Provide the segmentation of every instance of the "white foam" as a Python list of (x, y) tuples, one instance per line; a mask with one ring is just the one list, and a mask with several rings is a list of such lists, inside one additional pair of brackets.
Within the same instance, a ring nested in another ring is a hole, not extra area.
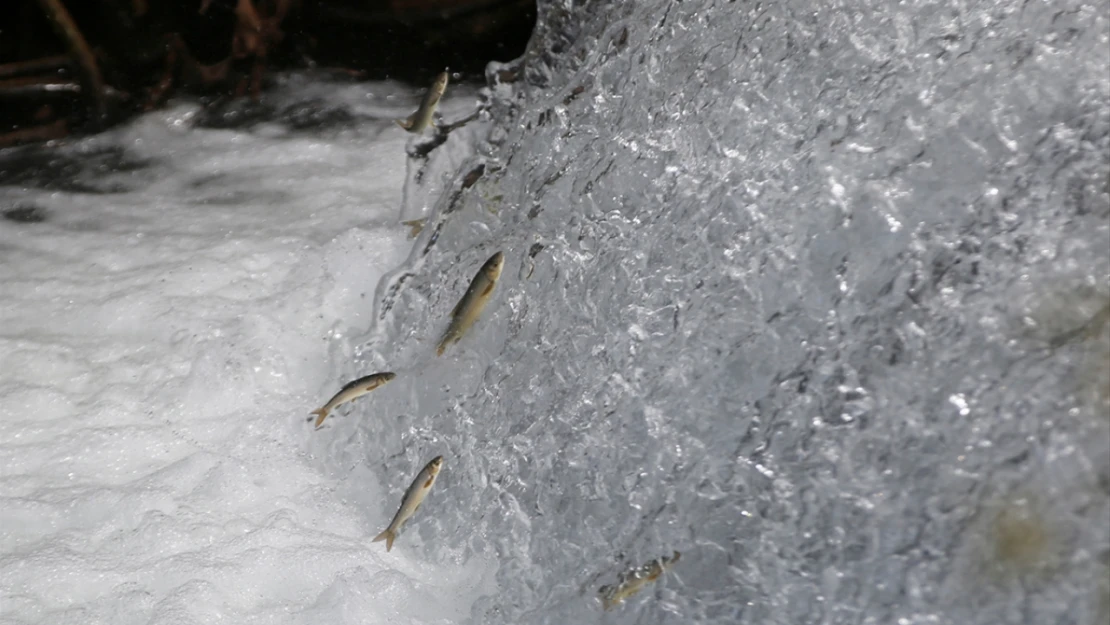
[(363, 470), (357, 500), (344, 500), (303, 450), (314, 433), (304, 418), (353, 373), (343, 358), (349, 334), (369, 327), (377, 280), (404, 260), (411, 246), (398, 221), (408, 135), (388, 121), (415, 96), (390, 85), (329, 87), (295, 80), (291, 91), (276, 94), (277, 102), (324, 92), (354, 111), (355, 121), (327, 132), (294, 132), (272, 122), (241, 131), (195, 128), (197, 107), (186, 103), (142, 118), (120, 129), (61, 148), (61, 153), (83, 158), (114, 147), (147, 166), (132, 170), (84, 171), (78, 176), (86, 185), (119, 192), (92, 194), (21, 188), (0, 188), (0, 201), (44, 208), (49, 219), (37, 224), (0, 223), (0, 610), (1, 623), (330, 623), (448, 623), (461, 619), (475, 599), (491, 592), (493, 565), (488, 562), (423, 562), (409, 546), (423, 541), (418, 518), (390, 554), (369, 540), (398, 503), (373, 497), (383, 476)]

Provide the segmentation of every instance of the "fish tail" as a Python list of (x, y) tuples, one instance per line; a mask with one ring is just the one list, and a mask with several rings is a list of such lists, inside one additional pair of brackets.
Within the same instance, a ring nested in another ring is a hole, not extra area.
[(314, 425), (317, 428), (319, 428), (330, 412), (325, 408), (321, 408), (313, 411), (311, 414), (318, 415)]
[(391, 529), (387, 529), (372, 539), (372, 542), (379, 542), (385, 539), (386, 543), (387, 552), (391, 550), (392, 545), (396, 537), (395, 532)]
[(449, 346), (459, 341), (461, 337), (456, 328), (454, 320), (442, 337), (437, 347), (437, 356), (441, 356)]
[(406, 130), (411, 130), (414, 124), (415, 119), (415, 115), (412, 115), (407, 118), (403, 119), (396, 119), (395, 122), (402, 128)]

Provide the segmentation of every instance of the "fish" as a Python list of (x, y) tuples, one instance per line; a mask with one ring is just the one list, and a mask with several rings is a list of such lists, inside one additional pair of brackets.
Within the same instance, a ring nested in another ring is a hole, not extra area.
[(410, 238), (414, 238), (422, 232), (426, 222), (426, 218), (403, 221), (402, 224), (410, 228)]
[(370, 392), (395, 378), (396, 374), (392, 372), (381, 372), (359, 378), (347, 384), (338, 392), (321, 408), (314, 410), (311, 414), (316, 415), (315, 427), (319, 428), (331, 411), (340, 406)]
[(644, 566), (627, 572), (621, 575), (617, 584), (603, 586), (598, 590), (604, 609), (608, 611), (638, 593), (650, 583), (656, 581), (665, 571), (673, 566), (681, 557), (680, 552), (674, 551), (671, 557), (660, 557)]
[(1096, 339), (1103, 327), (1110, 323), (1110, 301), (1107, 301), (1105, 305), (1088, 320), (1078, 327), (1063, 333), (1053, 338), (1049, 342), (1050, 346), (1054, 348), (1059, 348), (1075, 340), (1091, 340)]
[(404, 494), (400, 507), (387, 528), (375, 537), (372, 542), (386, 541), (386, 550), (390, 551), (397, 534), (408, 519), (414, 515), (432, 488), (443, 466), (443, 456), (438, 456), (433, 459), (423, 468)]
[(445, 70), (439, 74), (426, 92), (418, 109), (406, 119), (395, 120), (400, 127), (412, 133), (420, 133), (430, 125), (436, 106), (444, 93), (448, 82), (448, 74)]
[(452, 311), (450, 323), (437, 346), (437, 356), (441, 356), (448, 346), (458, 342), (473, 325), (487, 304), (500, 276), (504, 262), (504, 257), (501, 252), (497, 252), (486, 261), (472, 281), (468, 289)]

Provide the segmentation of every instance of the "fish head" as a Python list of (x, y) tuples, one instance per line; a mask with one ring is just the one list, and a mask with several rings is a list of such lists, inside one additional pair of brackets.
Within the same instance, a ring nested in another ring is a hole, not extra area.
[(433, 83), (432, 89), (433, 89), (438, 93), (442, 95), (445, 91), (449, 79), (449, 75), (447, 71), (443, 71), (437, 75)]
[(428, 465), (432, 474), (437, 476), (443, 465), (443, 456), (437, 456)]
[(382, 383), (389, 382), (396, 378), (396, 374), (393, 372), (384, 372), (380, 374)]
[(504, 263), (504, 257), (503, 253), (499, 251), (487, 260), (483, 268), (483, 272), (488, 280), (495, 282), (499, 279)]

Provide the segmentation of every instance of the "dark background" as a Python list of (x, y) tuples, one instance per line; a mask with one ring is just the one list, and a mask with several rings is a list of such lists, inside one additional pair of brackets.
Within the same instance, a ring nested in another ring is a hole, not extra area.
[(184, 92), (197, 94), (207, 103), (260, 96), (272, 71), (308, 67), (358, 80), (394, 79), (422, 86), (447, 66), (457, 81), (481, 81), (488, 61), (509, 61), (521, 55), (535, 23), (535, 0), (210, 0), (8, 0), (0, 10), (0, 147), (98, 130), (160, 105), (171, 95)]

